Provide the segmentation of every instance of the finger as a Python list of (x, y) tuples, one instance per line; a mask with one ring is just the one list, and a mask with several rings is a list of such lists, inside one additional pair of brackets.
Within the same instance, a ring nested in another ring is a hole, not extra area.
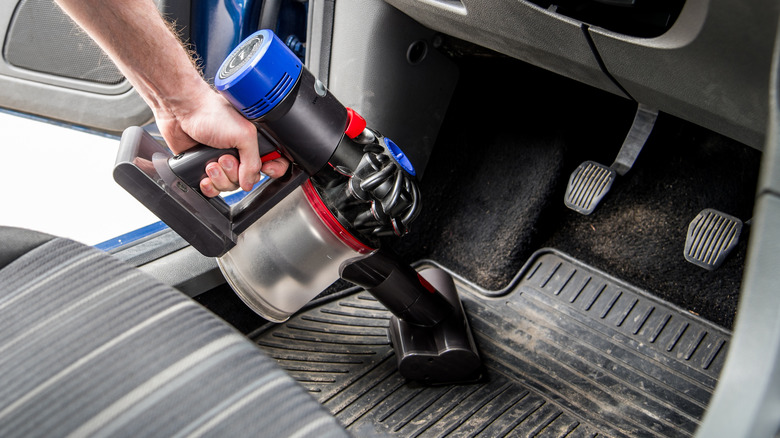
[(249, 192), (253, 187), (261, 178), (260, 171), (262, 165), (257, 145), (256, 134), (253, 135), (254, 145), (250, 142), (249, 146), (243, 145), (238, 145), (240, 161), (238, 169), (238, 181), (242, 189)]
[(231, 155), (224, 155), (219, 158), (218, 163), (229, 180), (233, 185), (238, 186), (239, 184), (239, 177), (238, 173), (239, 163), (235, 157)]
[(289, 163), (286, 159), (282, 158), (278, 158), (264, 163), (262, 165), (261, 171), (265, 174), (272, 178), (277, 178), (283, 176), (287, 171)]
[(200, 183), (200, 189), (204, 196), (211, 198), (215, 197), (219, 195), (220, 191), (215, 188), (211, 182), (210, 178), (203, 178)]
[(237, 189), (237, 185), (230, 180), (220, 164), (216, 162), (207, 164), (206, 169), (206, 173), (213, 187), (219, 191), (228, 191)]

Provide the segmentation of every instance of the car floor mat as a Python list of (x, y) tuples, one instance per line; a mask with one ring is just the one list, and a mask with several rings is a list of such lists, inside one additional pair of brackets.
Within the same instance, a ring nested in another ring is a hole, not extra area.
[(286, 323), (249, 335), (328, 409), (356, 436), (627, 436), (686, 436), (694, 434), (714, 389), (728, 349), (730, 332), (559, 252), (547, 249), (536, 252), (503, 293), (488, 293), (456, 277), (456, 285), (464, 303), (484, 365), (483, 378), (476, 383), (429, 387), (404, 380), (396, 370), (396, 359), (386, 334), (390, 313), (366, 291), (343, 296), (297, 314)]

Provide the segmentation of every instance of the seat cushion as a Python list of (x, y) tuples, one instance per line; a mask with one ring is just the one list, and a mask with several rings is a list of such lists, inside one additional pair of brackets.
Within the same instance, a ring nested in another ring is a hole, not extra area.
[(0, 269), (1, 269), (21, 256), (38, 246), (54, 238), (54, 236), (31, 230), (23, 229), (12, 227), (0, 226)]
[(249, 340), (198, 304), (168, 286), (98, 250), (61, 238), (52, 238), (0, 269), (0, 437), (113, 435), (126, 436), (342, 436), (347, 435), (330, 414)]

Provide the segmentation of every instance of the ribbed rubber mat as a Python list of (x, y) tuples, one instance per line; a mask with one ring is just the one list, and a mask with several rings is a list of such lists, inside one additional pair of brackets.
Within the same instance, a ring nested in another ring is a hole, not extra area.
[(718, 327), (555, 251), (543, 250), (534, 255), (507, 294), (489, 298), (467, 283), (456, 281), (485, 364), (485, 379), (479, 383), (454, 386), (426, 387), (404, 381), (395, 370), (395, 358), (386, 333), (389, 313), (365, 291), (319, 306), (257, 336), (255, 340), (357, 436), (553, 436), (557, 437), (602, 436), (691, 436), (703, 414), (724, 361), (730, 334)]

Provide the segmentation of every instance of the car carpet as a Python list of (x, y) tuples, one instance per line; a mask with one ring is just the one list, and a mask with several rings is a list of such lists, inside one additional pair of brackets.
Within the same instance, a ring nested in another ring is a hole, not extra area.
[(531, 253), (541, 247), (556, 247), (725, 327), (732, 327), (744, 262), (747, 232), (725, 265), (711, 273), (684, 261), (682, 254), (688, 223), (699, 211), (710, 206), (747, 221), (751, 216), (760, 153), (728, 138), (662, 113), (647, 144), (631, 172), (619, 179), (595, 213), (585, 217), (563, 207), (563, 194), (570, 171), (587, 158), (610, 165), (633, 119), (636, 103), (512, 60), (482, 57), (461, 59), (461, 80), (421, 184), (424, 206), (408, 237), (388, 243), (408, 260), (433, 259), (483, 287), (496, 290), (506, 286)]
[(559, 249), (634, 284), (640, 285), (660, 297), (722, 326), (731, 328), (736, 313), (750, 227), (744, 227), (739, 244), (722, 266), (714, 271), (708, 271), (685, 261), (682, 254), (689, 222), (704, 208), (713, 208), (747, 221), (751, 218), (760, 158), (760, 152), (702, 128), (662, 115), (635, 166), (624, 178), (618, 178), (609, 194), (592, 216), (583, 216), (563, 208), (557, 208), (561, 219), (541, 245)]
[(528, 66), (518, 69), (518, 64), (505, 58), (462, 59), (460, 80), (421, 183), (423, 206), (420, 216), (412, 224), (410, 234), (399, 240), (385, 242), (411, 261), (429, 258), (440, 262), (467, 278), (489, 289), (498, 289), (506, 285), (535, 247), (540, 223), (550, 219), (542, 215), (555, 202), (565, 164), (566, 148), (560, 127), (568, 119), (575, 119), (578, 110), (560, 100), (560, 96), (568, 94), (574, 83)]

